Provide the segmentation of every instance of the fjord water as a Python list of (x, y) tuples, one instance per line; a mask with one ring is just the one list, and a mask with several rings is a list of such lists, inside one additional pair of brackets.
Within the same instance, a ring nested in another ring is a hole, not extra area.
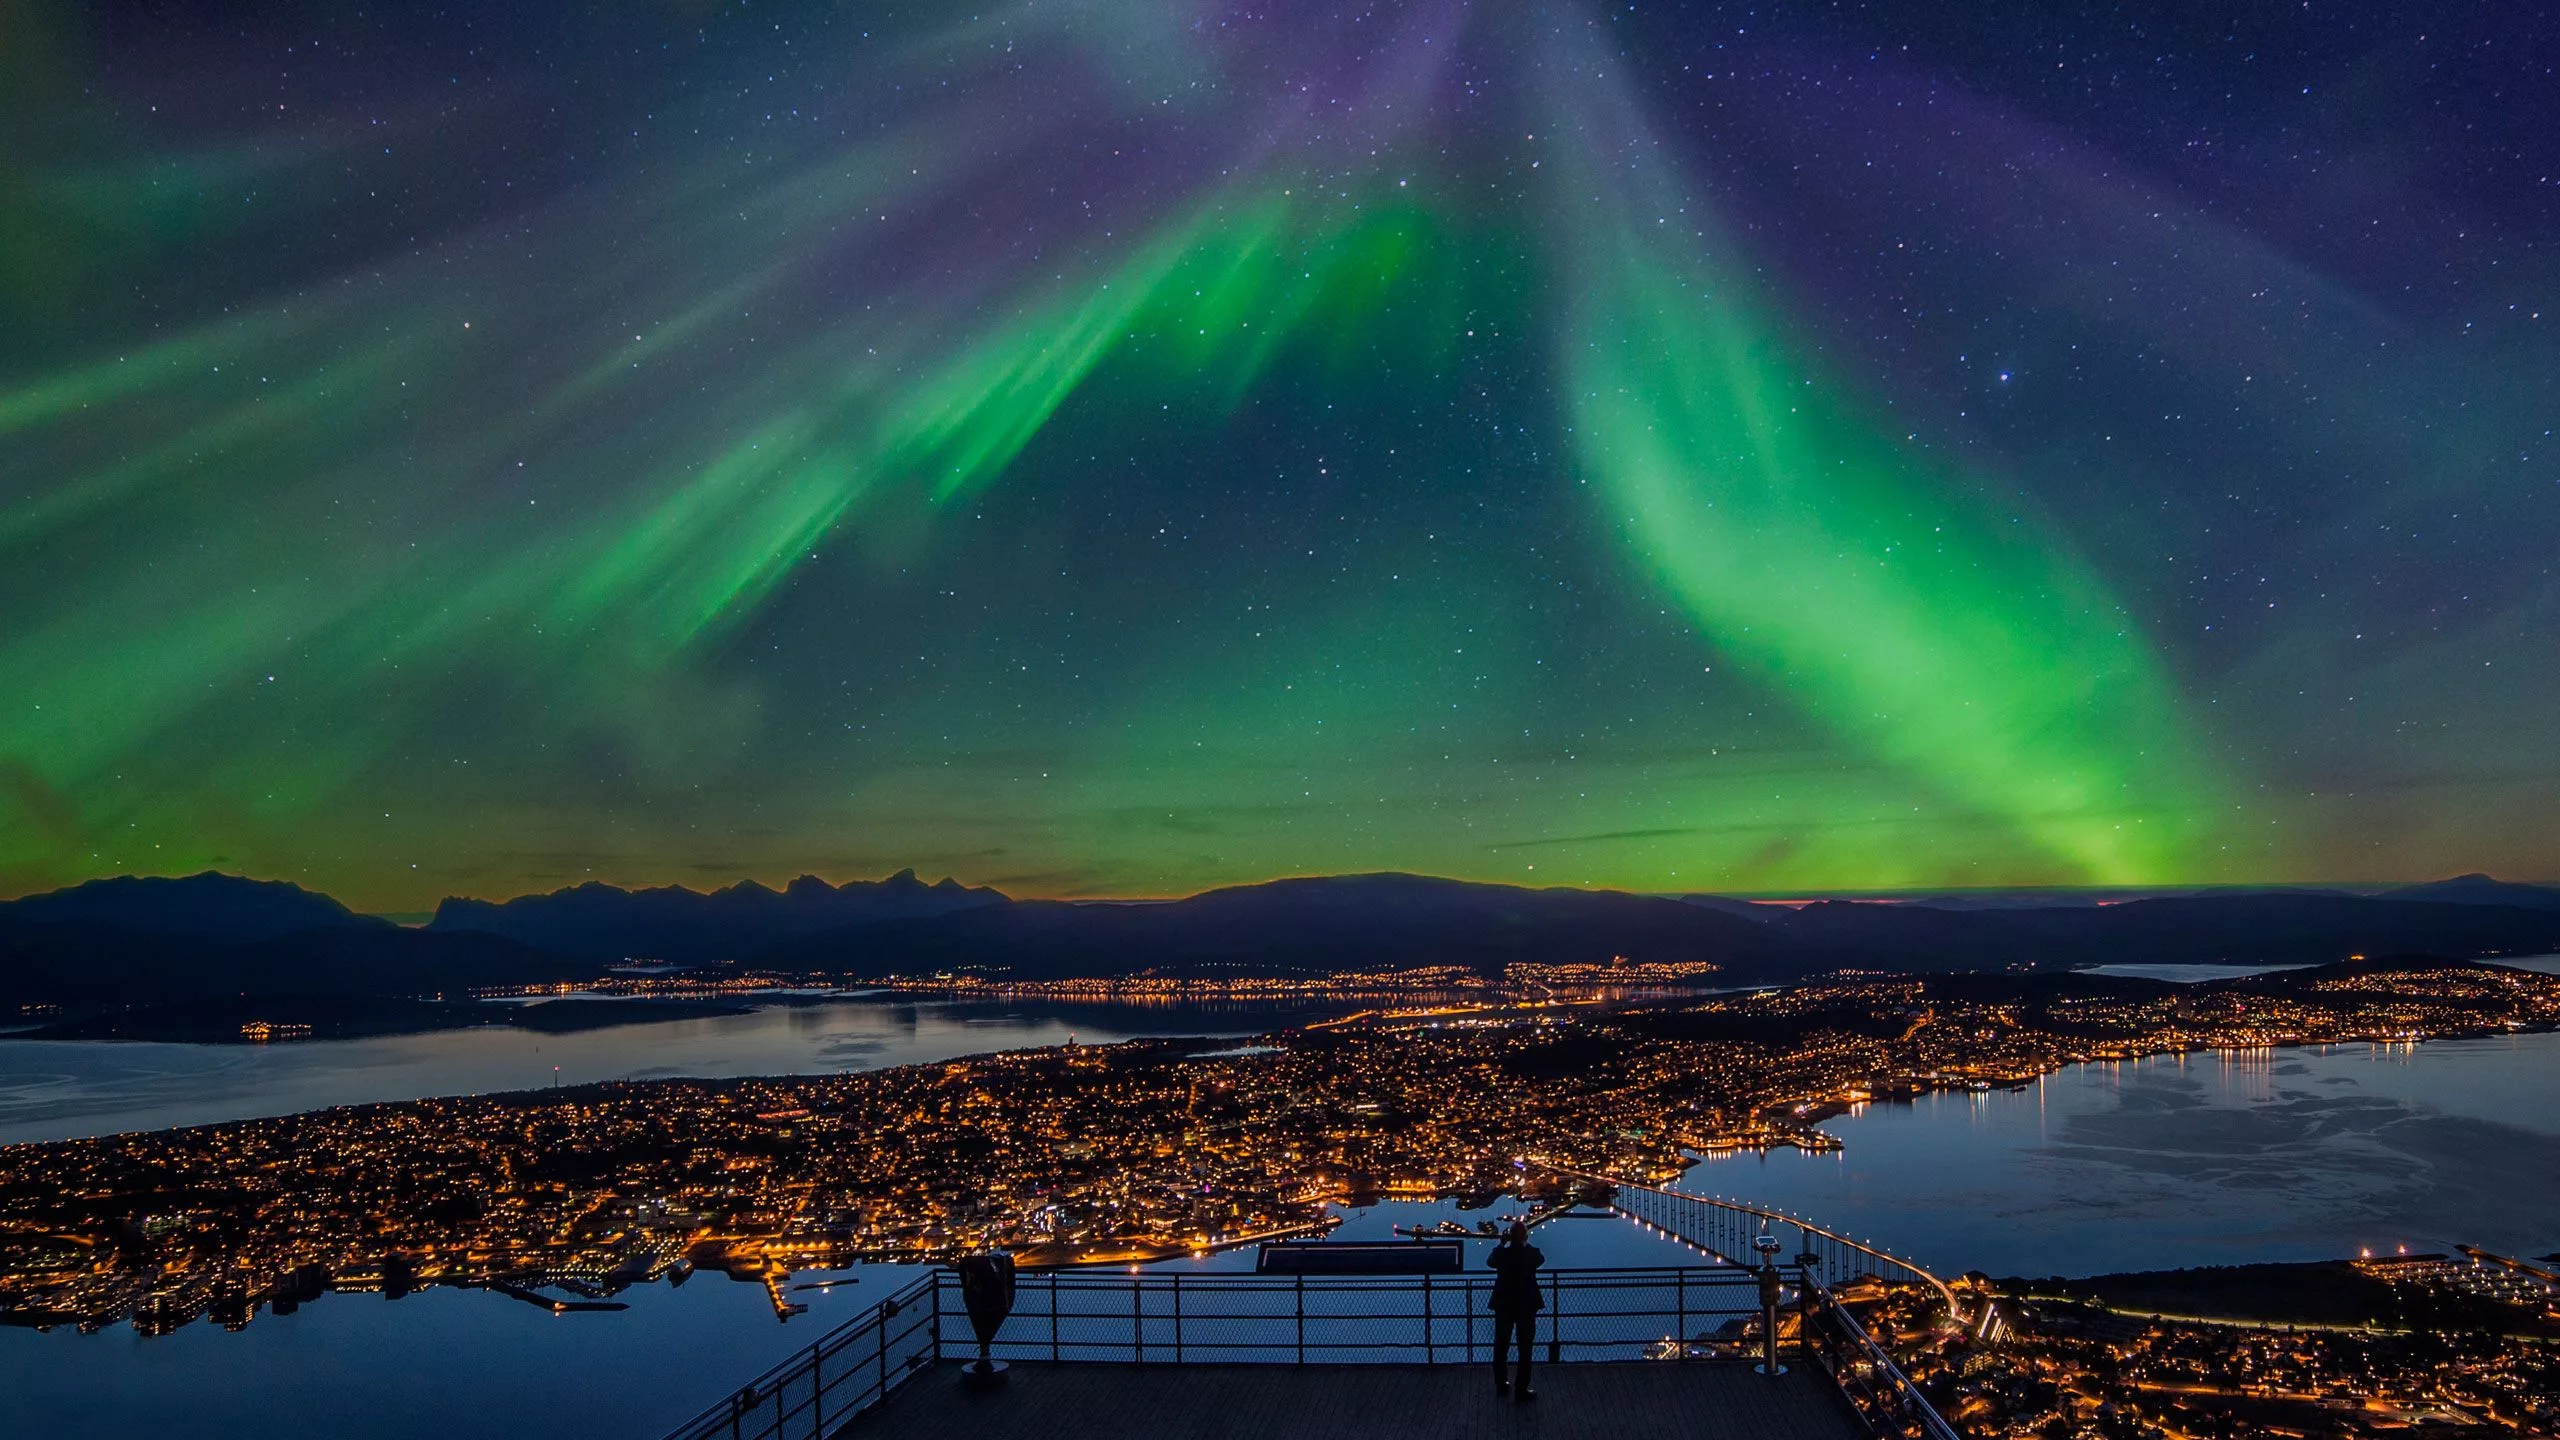
[(1818, 1220), (1940, 1271), (2042, 1276), (2347, 1256), (2361, 1249), (2439, 1251), (2464, 1242), (2512, 1254), (2548, 1254), (2560, 1241), (2560, 1109), (2548, 1098), (2560, 1081), (2560, 1034), (2532, 1034), (2407, 1046), (2359, 1045), (2171, 1057), (2067, 1068), (2016, 1092), (1944, 1092), (1907, 1104), (1871, 1106), (1825, 1123), (1846, 1146), (1819, 1156), (1792, 1151), (1711, 1157), (1688, 1173), (1685, 1189), (1745, 1199)]
[(547, 1034), (500, 1025), (348, 1041), (304, 1041), (264, 1046), (10, 1039), (0, 1034), (0, 1144), (205, 1124), (337, 1106), (445, 1095), (482, 1094), (625, 1079), (833, 1073), (932, 1061), (999, 1050), (1166, 1035), (1245, 1036), (1337, 1016), (1361, 1007), (1341, 1002), (1211, 1002), (1159, 1005), (922, 999), (875, 995), (760, 1006), (746, 1014), (632, 1024), (565, 1034)]

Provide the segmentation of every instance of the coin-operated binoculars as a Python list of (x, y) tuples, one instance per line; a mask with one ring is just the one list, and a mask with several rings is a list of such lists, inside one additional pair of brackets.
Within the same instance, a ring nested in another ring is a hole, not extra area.
[(1002, 1382), (1007, 1366), (991, 1357), (991, 1346), (1015, 1301), (1015, 1265), (1012, 1256), (1003, 1252), (986, 1252), (958, 1257), (951, 1266), (959, 1274), (965, 1308), (979, 1345), (979, 1357), (963, 1374), (964, 1383), (974, 1386), (991, 1386)]
[(1763, 1360), (1756, 1368), (1759, 1373), (1775, 1377), (1786, 1373), (1777, 1356), (1778, 1334), (1778, 1310), (1782, 1286), (1776, 1260), (1783, 1247), (1778, 1238), (1764, 1232), (1753, 1241), (1760, 1260), (1757, 1276), (1763, 1331)]

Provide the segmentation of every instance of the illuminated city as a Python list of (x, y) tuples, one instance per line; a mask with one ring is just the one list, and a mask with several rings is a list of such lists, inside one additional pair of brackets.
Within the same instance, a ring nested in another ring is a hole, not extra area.
[(488, 1285), (554, 1304), (600, 1301), (623, 1287), (695, 1267), (763, 1280), (784, 1313), (792, 1274), (865, 1260), (926, 1260), (1003, 1247), (1027, 1264), (1155, 1259), (1322, 1229), (1328, 1203), (1356, 1196), (1491, 1197), (1537, 1187), (1548, 1169), (1596, 1172), (1640, 1183), (1676, 1180), (1694, 1153), (1764, 1146), (1836, 1147), (1821, 1121), (1850, 1108), (1935, 1092), (2025, 1085), (2063, 1065), (2170, 1053), (2419, 1041), (2560, 1026), (2560, 978), (2484, 965), (2353, 963), (2203, 992), (1988, 977), (1852, 980), (1684, 1002), (1392, 1009), (1239, 1047), (1159, 1040), (1021, 1051), (838, 1077), (635, 1084), (370, 1107), (0, 1151), (0, 1301), (18, 1322), (167, 1329), (206, 1315), (230, 1325), (326, 1290)]

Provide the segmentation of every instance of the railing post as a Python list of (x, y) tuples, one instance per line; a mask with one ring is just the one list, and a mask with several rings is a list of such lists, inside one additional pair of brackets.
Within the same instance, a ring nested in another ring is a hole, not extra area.
[(1811, 1365), (1816, 1364), (1815, 1336), (1816, 1314), (1821, 1294), (1812, 1264), (1814, 1257), (1808, 1252), (1799, 1256), (1799, 1338), (1798, 1351), (1800, 1364)]
[(823, 1337), (820, 1342), (814, 1343), (811, 1348), (810, 1368), (813, 1386), (812, 1409), (812, 1434), (822, 1440), (826, 1433), (824, 1422), (824, 1408)]
[(1562, 1317), (1560, 1278), (1551, 1271), (1550, 1283), (1548, 1363), (1561, 1363), (1561, 1325)]
[(1184, 1364), (1185, 1342), (1181, 1296), (1182, 1272), (1176, 1270), (1172, 1275), (1172, 1303), (1175, 1355), (1176, 1365)]
[(943, 1359), (942, 1323), (942, 1284), (941, 1273), (938, 1269), (934, 1274), (931, 1288), (932, 1308), (929, 1324), (928, 1338), (934, 1361), (939, 1364)]
[(1422, 1332), (1426, 1367), (1434, 1362), (1433, 1331), (1433, 1306), (1431, 1273), (1427, 1270), (1422, 1273), (1423, 1307)]
[(1056, 1364), (1061, 1359), (1060, 1342), (1060, 1320), (1059, 1315), (1061, 1303), (1058, 1272), (1052, 1271), (1048, 1277), (1049, 1293), (1052, 1362)]
[(1300, 1273), (1295, 1278), (1296, 1364), (1302, 1366), (1306, 1363), (1305, 1342), (1305, 1309), (1304, 1305), (1305, 1285), (1304, 1273)]
[(1686, 1266), (1676, 1274), (1675, 1339), (1678, 1345), (1677, 1359), (1689, 1359), (1688, 1351), (1685, 1294)]
[(1130, 1281), (1130, 1291), (1132, 1298), (1133, 1338), (1133, 1363), (1144, 1364), (1143, 1294), (1141, 1277), (1133, 1276)]

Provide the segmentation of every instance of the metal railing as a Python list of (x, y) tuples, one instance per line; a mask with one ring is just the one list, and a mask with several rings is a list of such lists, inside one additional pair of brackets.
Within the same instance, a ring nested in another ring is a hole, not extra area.
[[(1439, 1364), (1490, 1363), (1493, 1340), (1489, 1274), (1336, 1276), (1169, 1271), (1020, 1271), (1012, 1310), (991, 1351), (997, 1359), (1064, 1363)], [(935, 1362), (974, 1359), (978, 1353), (955, 1272), (938, 1268), (827, 1335), (671, 1434), (670, 1440), (821, 1440)], [(1548, 1304), (1539, 1317), (1538, 1341), (1549, 1361), (1757, 1358), (1764, 1343), (1760, 1275), (1731, 1266), (1548, 1270), (1539, 1278)], [(1791, 1299), (1817, 1293), (1797, 1266), (1779, 1267)]]
[(941, 1299), (950, 1272), (938, 1271), (918, 1279), (763, 1374), (670, 1435), (670, 1440), (825, 1440), (852, 1417), (876, 1405), (940, 1356), (944, 1326)]
[[(1181, 1271), (1129, 1274), (1047, 1270), (1019, 1275), (1014, 1310), (992, 1351), (996, 1358), (1060, 1362), (1324, 1364), (1358, 1363), (1453, 1364), (1490, 1360), (1493, 1335), (1490, 1274), (1290, 1275)], [(1539, 1341), (1551, 1361), (1662, 1358), (1693, 1342), (1710, 1347), (1719, 1331), (1737, 1345), (1760, 1311), (1757, 1276), (1725, 1265), (1699, 1267), (1553, 1270), (1539, 1276), (1547, 1307), (1538, 1317)], [(955, 1355), (975, 1353), (964, 1324), (951, 1342)]]
[(1940, 1415), (1890, 1355), (1846, 1309), (1834, 1303), (1817, 1283), (1806, 1290), (1800, 1341), (1801, 1349), (1821, 1365), (1845, 1400), (1872, 1434), (1892, 1440), (1961, 1440), (1957, 1431)]

